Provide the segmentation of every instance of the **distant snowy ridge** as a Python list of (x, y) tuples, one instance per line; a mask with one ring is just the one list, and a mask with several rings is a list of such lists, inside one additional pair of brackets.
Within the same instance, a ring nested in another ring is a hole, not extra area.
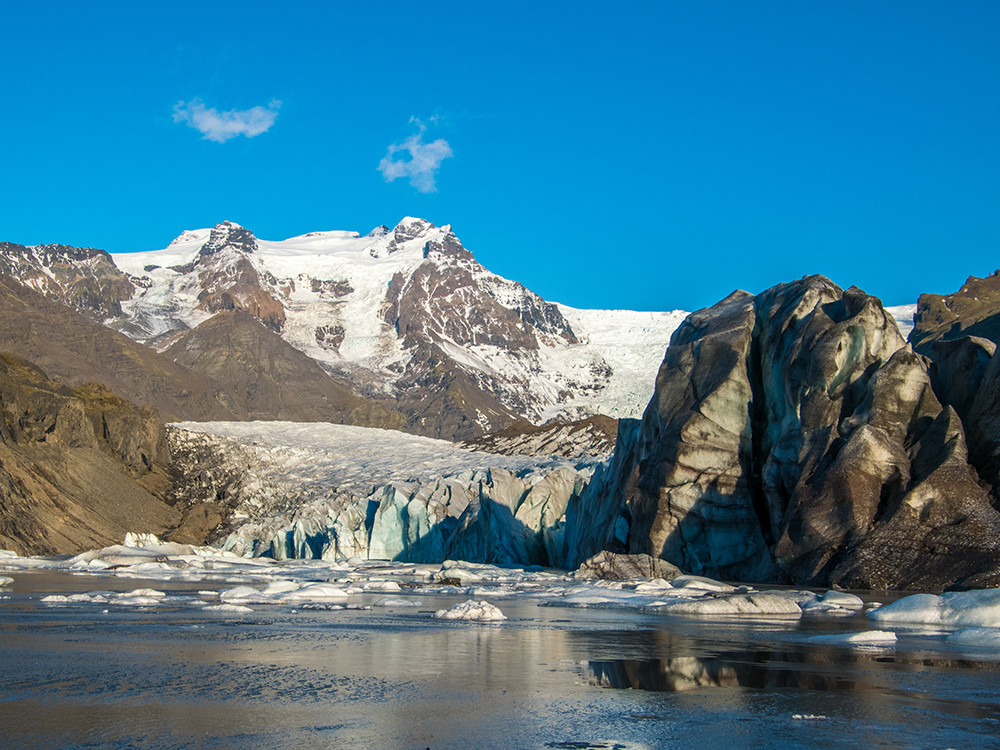
[(439, 228), (422, 219), (406, 217), (391, 230), (382, 226), (366, 235), (342, 231), (314, 232), (280, 241), (259, 240), (239, 225), (226, 221), (212, 229), (187, 230), (161, 251), (113, 254), (113, 260), (135, 286), (134, 296), (122, 302), (123, 315), (116, 326), (126, 333), (163, 351), (178, 335), (226, 309), (244, 309), (278, 332), (284, 340), (333, 372), (348, 376), (362, 392), (387, 395), (428, 386), (436, 363), (448, 362), (487, 397), (482, 403), (467, 405), (482, 434), (509, 422), (487, 401), (495, 399), (512, 414), (537, 424), (555, 418), (579, 418), (599, 413), (614, 417), (638, 417), (651, 395), (656, 373), (671, 334), (687, 313), (578, 310), (546, 302), (521, 285), (485, 270), (446, 225)]

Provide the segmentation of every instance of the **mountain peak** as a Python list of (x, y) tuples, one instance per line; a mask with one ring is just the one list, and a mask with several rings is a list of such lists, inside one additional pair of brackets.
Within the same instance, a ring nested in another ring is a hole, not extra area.
[(201, 256), (213, 255), (227, 247), (231, 247), (238, 251), (248, 254), (255, 252), (257, 248), (256, 239), (252, 232), (238, 224), (227, 220), (219, 223), (212, 229), (208, 240), (201, 248), (199, 252)]
[(429, 221), (419, 218), (406, 216), (396, 226), (393, 231), (393, 237), (395, 242), (399, 243), (414, 239), (434, 228), (434, 225)]

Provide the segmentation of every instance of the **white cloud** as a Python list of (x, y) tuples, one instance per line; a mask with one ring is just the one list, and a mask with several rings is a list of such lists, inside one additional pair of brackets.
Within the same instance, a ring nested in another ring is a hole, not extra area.
[(241, 135), (251, 138), (266, 132), (275, 122), (281, 102), (273, 99), (266, 107), (257, 106), (247, 110), (234, 110), (221, 112), (215, 108), (207, 108), (200, 99), (196, 98), (188, 102), (181, 101), (176, 104), (173, 111), (173, 119), (175, 123), (185, 123), (203, 134), (205, 139), (221, 143)]
[[(388, 183), (402, 177), (409, 178), (410, 184), (422, 193), (436, 191), (435, 173), (443, 160), (454, 155), (450, 146), (445, 139), (438, 139), (431, 142), (424, 142), (423, 137), (427, 127), (417, 118), (411, 118), (410, 122), (418, 124), (418, 132), (400, 143), (390, 145), (386, 155), (380, 162), (378, 169)], [(393, 158), (398, 152), (406, 152), (410, 158)], [(430, 120), (435, 123), (438, 118), (434, 116)]]

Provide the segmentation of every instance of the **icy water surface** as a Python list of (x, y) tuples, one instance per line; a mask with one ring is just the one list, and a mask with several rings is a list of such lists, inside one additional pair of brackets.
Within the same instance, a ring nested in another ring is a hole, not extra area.
[[(714, 621), (616, 610), (544, 607), (529, 599), (494, 598), (509, 620), (498, 624), (436, 620), (431, 613), (469, 598), (408, 590), (401, 595), (421, 599), (419, 608), (308, 609), (290, 604), (259, 606), (248, 612), (210, 611), (186, 605), (227, 584), (157, 581), (30, 571), (17, 574), (0, 601), (0, 746), (13, 748), (336, 747), (380, 748), (995, 747), (1000, 729), (1000, 650), (963, 650), (931, 632), (899, 630), (896, 647), (867, 649), (817, 642), (814, 637), (872, 629), (864, 615), (767, 621), (718, 618)], [(57, 605), (40, 601), (51, 593), (128, 591), (149, 586), (168, 594), (158, 607), (114, 606), (96, 600)], [(353, 605), (373, 605), (384, 594), (352, 596)]]

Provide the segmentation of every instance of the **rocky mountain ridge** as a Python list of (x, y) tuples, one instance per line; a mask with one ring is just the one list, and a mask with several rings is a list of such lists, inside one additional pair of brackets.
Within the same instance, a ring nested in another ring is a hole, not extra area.
[[(278, 242), (263, 241), (236, 223), (223, 222), (211, 229), (186, 231), (162, 251), (108, 255), (99, 251), (48, 250), (10, 245), (0, 247), (0, 264), (15, 278), (162, 352), (216, 315), (245, 312), (328, 372), (356, 395), (375, 400), (393, 399), (404, 416), (404, 429), (445, 438), (471, 438), (521, 420), (538, 423), (555, 418), (578, 418), (603, 413), (613, 417), (638, 415), (652, 390), (650, 375), (682, 313), (638, 313), (626, 311), (578, 311), (545, 301), (522, 286), (485, 270), (450, 229), (408, 216), (392, 229), (380, 227), (364, 236), (354, 232), (316, 232)], [(224, 337), (213, 336), (199, 334), (199, 351), (208, 363), (199, 364), (189, 355), (184, 362), (195, 370), (207, 371), (211, 361), (234, 356)], [(210, 328), (217, 334), (223, 329), (217, 320)]]

